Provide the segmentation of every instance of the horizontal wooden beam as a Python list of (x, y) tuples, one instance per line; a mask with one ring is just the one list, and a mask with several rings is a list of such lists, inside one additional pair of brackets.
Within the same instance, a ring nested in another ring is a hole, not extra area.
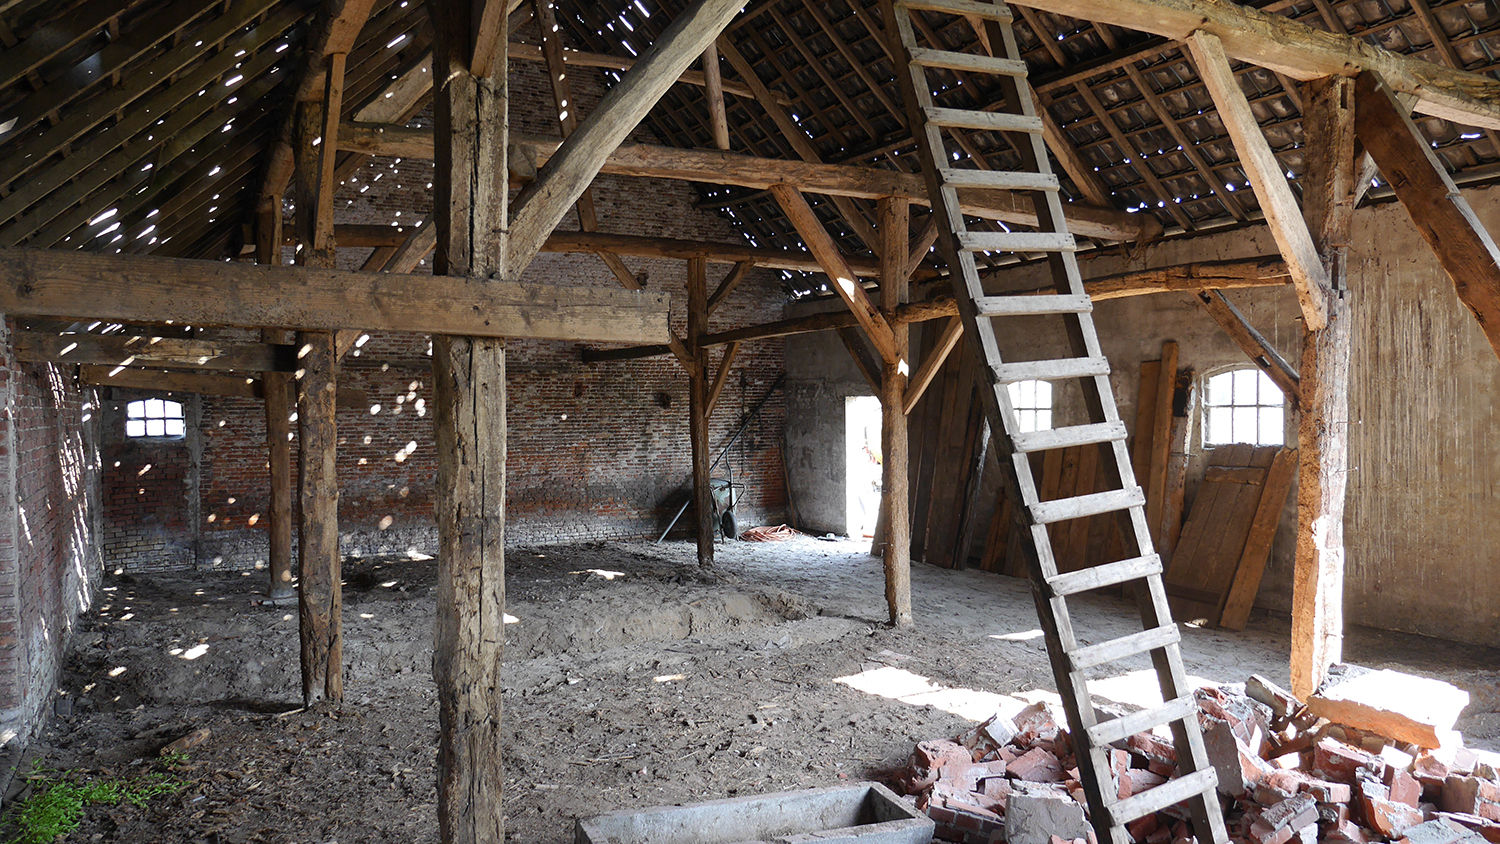
[[(1284, 262), (1278, 256), (1253, 259), (1203, 262), (1136, 271), (1086, 280), (1084, 286), (1093, 301), (1098, 301), (1171, 292), (1196, 292), (1207, 289), (1234, 289), (1290, 286), (1290, 277)], [(851, 312), (839, 310), (796, 317), (703, 335), (703, 345), (710, 346), (833, 330), (858, 324)], [(891, 323), (898, 325), (948, 318), (958, 314), (953, 298), (945, 295), (926, 301), (903, 304), (895, 311)], [(670, 353), (664, 344), (610, 349), (582, 349), (582, 358), (586, 363), (648, 358)], [(1053, 291), (1049, 285), (1021, 293), (1045, 293)]]
[[(580, 231), (555, 231), (544, 244), (542, 253), (591, 253), (606, 251), (620, 255), (680, 259), (703, 258), (712, 263), (747, 264), (753, 266), (802, 272), (823, 272), (815, 258), (808, 252), (755, 247), (744, 244), (706, 242), (673, 238)], [(350, 224), (335, 226), (335, 242), (338, 247), (359, 248), (389, 248), (403, 246), (418, 229), (417, 225), (401, 226)], [(878, 264), (874, 260), (853, 258), (848, 263), (859, 277), (872, 278), (878, 276)], [(296, 242), (294, 235), (286, 235), (283, 242), (290, 246)]]
[[(737, 244), (712, 243), (671, 238), (613, 234), (597, 232), (555, 231), (547, 240), (542, 251), (557, 253), (581, 253), (605, 250), (623, 255), (680, 259), (703, 258), (710, 262), (735, 264), (742, 263), (773, 269), (821, 273), (822, 269), (811, 253), (787, 251)], [(852, 258), (847, 261), (850, 269), (859, 277), (872, 278), (879, 275), (878, 261)]]
[[(625, 72), (636, 66), (636, 58), (625, 56), (615, 56), (602, 53), (564, 49), (562, 55), (566, 66), (586, 67)], [(511, 42), (508, 47), (510, 59), (523, 61), (540, 62), (545, 61), (541, 46)], [(707, 80), (703, 72), (695, 70), (685, 70), (678, 78), (677, 82), (706, 88)], [(723, 92), (753, 99), (755, 95), (746, 85), (730, 80), (723, 80), (722, 87)], [(776, 99), (784, 105), (791, 105), (791, 99), (779, 94)]]
[(82, 334), (59, 334), (17, 330), (13, 337), (17, 359), (31, 362), (53, 362), (110, 366), (148, 365), (170, 369), (192, 369), (253, 372), (270, 371), (293, 372), (296, 364), (295, 346), (250, 342), (228, 343), (208, 340), (165, 337)]
[[(252, 399), (265, 399), (264, 382), (259, 378), (117, 366), (86, 364), (79, 366), (79, 382), (87, 386), (110, 387), (150, 391)], [(337, 389), (337, 403), (349, 407), (365, 407), (369, 405), (368, 395), (362, 390), (340, 386)]]
[(1052, 13), (1159, 35), (1180, 42), (1201, 29), (1218, 37), (1229, 57), (1270, 69), (1301, 81), (1335, 75), (1354, 76), (1366, 69), (1380, 74), (1394, 91), (1416, 95), (1414, 110), (1462, 124), (1500, 130), (1500, 82), (1487, 75), (1452, 69), (1439, 64), (1385, 50), (1354, 37), (1315, 29), (1279, 14), (1265, 12), (1223, 0), (1112, 0), (1106, 4), (1093, 0), (1024, 0), (1021, 5)]
[(433, 334), (638, 343), (664, 342), (668, 328), (669, 297), (662, 293), (474, 279), (387, 274), (124, 255), (101, 255), (73, 250), (0, 249), (0, 313), (22, 316), (97, 318), (124, 321), (171, 321), (185, 324), (323, 330), (350, 328)]
[[(608, 156), (601, 170), (603, 174), (679, 180), (764, 190), (785, 183), (807, 193), (875, 200), (887, 196), (901, 196), (921, 205), (930, 203), (921, 176), (884, 169), (764, 158), (720, 151), (694, 150), (647, 144), (623, 144)], [(346, 123), (340, 126), (339, 149), (370, 154), (431, 159), (433, 152), (432, 130), (385, 124)], [(1067, 208), (1068, 229), (1077, 235), (1111, 241), (1151, 240), (1162, 233), (1160, 221), (1148, 214), (1137, 214), (1071, 202)], [(963, 212), (973, 216), (1022, 225), (1036, 225), (1037, 218), (1029, 195), (1005, 190), (965, 189), (958, 191)], [(557, 139), (511, 134), (512, 156), (522, 156), (539, 166), (546, 163), (561, 142)]]

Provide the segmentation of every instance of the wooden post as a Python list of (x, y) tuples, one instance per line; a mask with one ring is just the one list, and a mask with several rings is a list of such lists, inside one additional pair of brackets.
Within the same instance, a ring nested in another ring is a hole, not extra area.
[[(269, 580), (266, 599), (273, 605), (288, 604), (295, 596), (291, 563), (294, 512), (291, 482), (291, 418), (295, 405), (296, 383), (290, 374), (267, 372), (262, 375), (268, 454), (269, 483), (268, 530), (268, 558)], [(280, 195), (258, 211), (256, 226), (256, 261), (260, 264), (274, 266), (281, 264), (283, 222)], [(296, 339), (293, 333), (277, 329), (261, 329), (261, 341), (267, 343), (291, 343)]]
[[(341, 572), (338, 531), (338, 491), (336, 475), (336, 344), (333, 332), (307, 331), (296, 334), (299, 462), (299, 564), (300, 574), (299, 619), (302, 689), (305, 704), (342, 701)], [(334, 68), (330, 66), (324, 101), (297, 104), (294, 185), (296, 204), (296, 226), (299, 240), (298, 263), (310, 267), (333, 268), (336, 255), (332, 239), (332, 193), (321, 188), (327, 181), (321, 170), (333, 167), (333, 139), (322, 134), (327, 126), (337, 121), (325, 118), (325, 109), (338, 110), (342, 79), (332, 79)]]
[(707, 568), (713, 565), (717, 527), (715, 523), (710, 474), (707, 353), (702, 343), (708, 321), (706, 263), (703, 258), (693, 258), (688, 261), (687, 347), (691, 356), (689, 371), (689, 406), (694, 506), (696, 513), (697, 558), (700, 566)]
[(332, 332), (301, 332), (297, 337), (301, 355), (298, 384), (298, 408), (300, 531), (299, 557), (300, 575), (299, 615), (303, 696), (307, 706), (322, 700), (342, 701), (341, 572), (337, 515), (339, 494), (335, 471), (337, 433), (335, 424), (337, 356)]
[[(910, 628), (913, 624), (910, 581), (910, 552), (911, 548), (908, 477), (908, 425), (905, 396), (909, 367), (909, 325), (892, 323), (897, 360), (884, 363), (880, 389), (882, 416), (882, 491), (879, 521), (883, 522), (885, 533), (883, 560), (890, 625)], [(889, 316), (908, 299), (909, 203), (905, 198), (886, 197), (877, 202), (881, 269), (880, 293), (882, 311)]]
[[(441, 841), (465, 844), (503, 844), (500, 675), (503, 651), (506, 424), (505, 350), (502, 340), (434, 335), (433, 346), (438, 463), (436, 511), (439, 535), (438, 580), (433, 662), (439, 702), (438, 809)], [(481, 26), (502, 0), (428, 4), (435, 31), (433, 67), (436, 135), (434, 214), (436, 233), (435, 274), (505, 279), (507, 160), (507, 52), (503, 37), (496, 44)], [(474, 75), (474, 55), (486, 55), (487, 75)]]
[(1304, 332), (1299, 381), (1297, 536), (1292, 605), (1291, 674), (1293, 693), (1304, 698), (1316, 689), (1329, 666), (1342, 658), (1344, 560), (1343, 525), (1348, 459), (1348, 385), (1351, 361), (1351, 315), (1346, 283), (1346, 265), (1357, 185), (1354, 131), (1354, 80), (1335, 76), (1308, 83), (1304, 94), (1307, 161), (1304, 179), (1304, 216), (1329, 273), (1332, 289), (1327, 300), (1327, 324), (1323, 328)]
[(291, 416), (295, 403), (295, 388), (293, 379), (285, 373), (263, 373), (265, 415), (266, 419), (270, 488), (268, 543), (269, 547), (268, 560), (270, 575), (268, 598), (273, 604), (288, 602), (294, 595), (291, 566), (293, 503), (291, 484)]

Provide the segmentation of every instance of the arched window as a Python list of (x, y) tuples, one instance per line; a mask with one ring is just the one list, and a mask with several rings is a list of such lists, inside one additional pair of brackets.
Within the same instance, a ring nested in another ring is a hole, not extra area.
[(132, 438), (167, 438), (176, 439), (185, 437), (185, 418), (182, 404), (176, 401), (155, 398), (131, 401), (127, 404), (126, 427), (126, 436)]
[(1215, 374), (1207, 379), (1205, 392), (1204, 445), (1209, 447), (1226, 444), (1282, 445), (1285, 438), (1285, 396), (1269, 377), (1258, 369), (1247, 367)]
[(1052, 386), (1049, 382), (1037, 380), (1028, 380), (1009, 384), (1008, 388), (1012, 405), (1015, 409), (1020, 425), (1020, 432), (1024, 433), (1052, 429)]

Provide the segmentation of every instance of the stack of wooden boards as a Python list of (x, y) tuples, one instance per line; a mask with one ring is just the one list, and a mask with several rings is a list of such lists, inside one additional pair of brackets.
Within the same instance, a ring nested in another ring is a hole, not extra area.
[[(1156, 547), (1167, 562), (1166, 585), (1177, 617), (1243, 630), (1261, 579), (1295, 468), (1295, 451), (1276, 446), (1229, 445), (1212, 449), (1191, 512), (1184, 521), (1190, 439), (1197, 410), (1192, 369), (1179, 369), (1177, 343), (1165, 341), (1160, 359), (1142, 362), (1131, 446), (1133, 471), (1147, 498), (1147, 517)], [(973, 567), (1019, 577), (1027, 576), (1021, 535), (1013, 530), (1012, 503), (996, 489), (999, 467), (989, 443), (969, 356), (955, 355), (941, 368), (910, 420), (910, 476), (913, 559), (948, 568)], [(1098, 446), (1079, 446), (1031, 455), (1043, 501), (1113, 489), (1103, 474)], [(1127, 556), (1117, 524), (1106, 516), (1067, 522), (1054, 543), (1059, 572), (1067, 572)], [(917, 338), (919, 348), (936, 340), (935, 329)]]
[(1213, 449), (1199, 489), (1166, 573), (1165, 583), (1175, 618), (1182, 620), (1203, 619), (1214, 625), (1237, 630), (1245, 627), (1262, 576), (1296, 467), (1296, 451), (1276, 446), (1225, 445)]

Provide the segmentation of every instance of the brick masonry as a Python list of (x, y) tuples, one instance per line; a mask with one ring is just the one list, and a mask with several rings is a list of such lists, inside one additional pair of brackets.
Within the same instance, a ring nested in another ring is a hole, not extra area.
[(95, 392), (80, 390), (62, 367), (18, 363), (14, 358), (7, 326), (0, 322), (0, 654), (0, 748), (27, 740), (38, 725), (53, 691), (70, 630), (77, 614), (91, 602), (100, 569), (100, 461), (96, 433), (99, 417)]
[[(507, 541), (527, 544), (658, 535), (688, 495), (690, 467), (686, 378), (672, 358), (583, 365), (577, 343), (520, 340), (508, 343)], [(179, 442), (124, 441), (124, 403), (138, 394), (115, 390), (105, 405), (106, 547), (110, 566), (133, 571), (185, 567), (244, 568), (265, 566), (268, 488), (263, 410), (259, 401), (206, 397), (190, 402), (190, 436)], [(365, 392), (364, 405), (339, 407), (340, 542), (345, 554), (435, 553), (436, 537), (432, 515), (436, 467), (428, 338), (373, 333), (346, 358), (339, 383)], [(602, 231), (742, 243), (733, 221), (697, 206), (698, 192), (679, 182), (601, 177), (593, 187)], [(416, 224), (430, 211), (431, 162), (374, 157), (342, 185), (336, 204), (336, 223)], [(778, 392), (714, 474), (721, 478), (729, 467), (748, 488), (740, 510), (741, 525), (784, 522), (786, 495), (781, 453), (786, 403)], [(714, 416), (710, 438), (716, 450), (727, 441), (745, 411), (766, 394), (783, 370), (783, 342), (774, 339), (742, 346)], [(711, 331), (778, 318), (785, 297), (777, 273), (756, 270), (713, 315)], [(521, 63), (511, 70), (513, 131), (556, 134), (546, 80), (539, 65)], [(527, 269), (525, 281), (558, 285), (618, 287), (618, 281), (595, 255), (543, 254)], [(673, 327), (684, 332), (685, 261), (625, 258), (632, 270), (645, 273), (647, 287), (674, 293)], [(590, 74), (574, 78), (580, 107), (587, 114), (603, 91)], [(343, 250), (340, 264), (357, 269), (369, 250)], [(709, 264), (709, 285), (714, 286), (730, 266)], [(575, 228), (578, 220), (571, 213), (560, 228)], [(655, 142), (648, 133), (637, 132), (637, 140)], [(425, 112), (412, 122), (431, 125)]]

